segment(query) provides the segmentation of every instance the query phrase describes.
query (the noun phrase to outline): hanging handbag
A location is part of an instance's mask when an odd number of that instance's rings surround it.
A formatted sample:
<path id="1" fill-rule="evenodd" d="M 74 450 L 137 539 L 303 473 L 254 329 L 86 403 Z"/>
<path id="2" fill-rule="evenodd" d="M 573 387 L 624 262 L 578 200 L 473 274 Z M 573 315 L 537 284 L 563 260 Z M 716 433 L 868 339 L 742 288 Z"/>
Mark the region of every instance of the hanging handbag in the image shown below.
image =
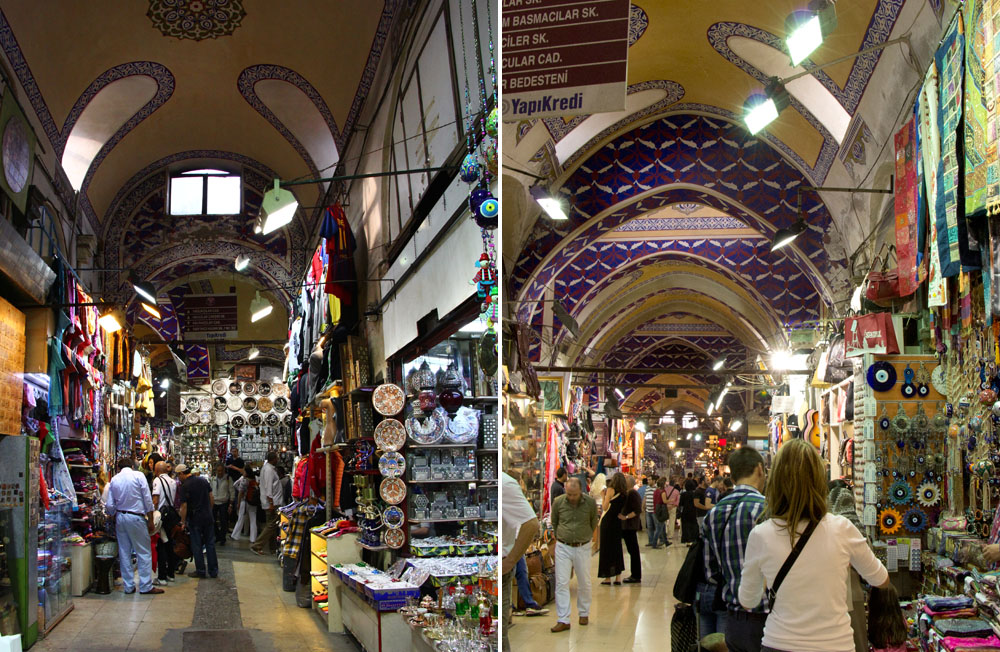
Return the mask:
<path id="1" fill-rule="evenodd" d="M 900 297 L 898 269 L 888 270 L 889 253 L 881 259 L 881 270 L 874 269 L 880 261 L 877 256 L 873 262 L 873 269 L 867 274 L 865 282 L 865 298 L 884 307 L 891 305 L 892 301 Z M 888 251 L 894 253 L 895 246 L 890 246 Z"/>

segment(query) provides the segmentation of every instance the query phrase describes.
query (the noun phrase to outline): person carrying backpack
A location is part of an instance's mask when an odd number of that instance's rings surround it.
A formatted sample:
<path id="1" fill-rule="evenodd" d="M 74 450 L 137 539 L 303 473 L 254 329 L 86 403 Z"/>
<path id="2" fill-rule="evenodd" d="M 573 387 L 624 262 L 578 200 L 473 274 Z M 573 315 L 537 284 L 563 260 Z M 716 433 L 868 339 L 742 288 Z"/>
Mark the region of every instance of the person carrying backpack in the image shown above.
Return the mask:
<path id="1" fill-rule="evenodd" d="M 234 484 L 234 488 L 237 494 L 237 507 L 238 519 L 230 536 L 235 541 L 239 541 L 243 535 L 244 526 L 249 522 L 249 539 L 252 543 L 257 537 L 257 511 L 260 505 L 259 487 L 257 482 L 255 473 L 252 468 L 246 467 L 242 475 Z"/>
<path id="2" fill-rule="evenodd" d="M 673 485 L 668 485 L 666 476 L 657 479 L 656 489 L 653 496 L 654 508 L 655 531 L 651 539 L 653 549 L 658 549 L 661 539 L 666 547 L 671 546 L 670 534 L 667 529 L 668 525 L 672 528 L 676 516 L 676 512 L 680 497 L 680 493 Z"/>

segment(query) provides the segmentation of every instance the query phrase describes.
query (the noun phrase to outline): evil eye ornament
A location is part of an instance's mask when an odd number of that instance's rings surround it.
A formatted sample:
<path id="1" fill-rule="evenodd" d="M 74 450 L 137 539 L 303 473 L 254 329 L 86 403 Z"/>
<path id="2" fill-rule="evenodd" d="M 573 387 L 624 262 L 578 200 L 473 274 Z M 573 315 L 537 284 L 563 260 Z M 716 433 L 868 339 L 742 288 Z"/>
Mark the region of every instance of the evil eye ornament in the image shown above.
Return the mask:
<path id="1" fill-rule="evenodd" d="M 888 535 L 894 534 L 900 529 L 902 520 L 899 512 L 891 508 L 889 508 L 882 511 L 879 517 L 879 526 L 882 533 Z"/>
<path id="2" fill-rule="evenodd" d="M 901 505 L 909 503 L 912 496 L 911 489 L 908 483 L 902 480 L 898 480 L 890 486 L 888 494 L 890 499 L 894 504 Z"/>
<path id="3" fill-rule="evenodd" d="M 479 206 L 488 199 L 492 197 L 491 191 L 481 188 L 477 188 L 470 193 L 469 204 L 470 209 L 473 214 L 477 214 Z"/>
<path id="4" fill-rule="evenodd" d="M 882 413 L 879 420 L 879 425 L 880 429 L 884 431 L 888 431 L 891 424 L 886 405 L 884 403 L 883 406 Z"/>
<path id="5" fill-rule="evenodd" d="M 468 154 L 464 159 L 459 170 L 459 175 L 462 181 L 467 183 L 471 183 L 479 179 L 480 169 L 478 158 L 473 154 Z"/>
<path id="6" fill-rule="evenodd" d="M 881 392 L 888 391 L 895 385 L 896 379 L 896 373 L 892 365 L 885 361 L 879 361 L 871 365 L 867 371 L 866 378 L 869 385 L 873 390 Z"/>
<path id="7" fill-rule="evenodd" d="M 908 531 L 916 533 L 922 532 L 927 526 L 927 518 L 924 512 L 917 508 L 912 508 L 906 512 L 903 518 L 903 524 Z"/>
<path id="8" fill-rule="evenodd" d="M 491 196 L 481 203 L 475 214 L 475 221 L 480 228 L 489 229 L 497 229 L 498 223 L 499 203 L 497 199 Z"/>
<path id="9" fill-rule="evenodd" d="M 904 381 L 900 391 L 905 398 L 913 398 L 916 394 L 916 387 L 914 383 L 915 372 L 908 363 L 903 373 Z"/>

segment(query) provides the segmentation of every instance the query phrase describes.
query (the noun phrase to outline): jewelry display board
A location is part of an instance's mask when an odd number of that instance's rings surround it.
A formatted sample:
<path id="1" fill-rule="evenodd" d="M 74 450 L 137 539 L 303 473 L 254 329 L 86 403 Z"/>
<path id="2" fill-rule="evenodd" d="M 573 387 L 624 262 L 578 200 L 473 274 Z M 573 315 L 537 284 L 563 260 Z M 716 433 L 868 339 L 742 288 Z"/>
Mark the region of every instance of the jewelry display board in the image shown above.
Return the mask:
<path id="1" fill-rule="evenodd" d="M 21 410 L 23 393 L 21 375 L 24 370 L 25 348 L 25 314 L 0 297 L 0 434 L 17 435 L 21 434 Z"/>

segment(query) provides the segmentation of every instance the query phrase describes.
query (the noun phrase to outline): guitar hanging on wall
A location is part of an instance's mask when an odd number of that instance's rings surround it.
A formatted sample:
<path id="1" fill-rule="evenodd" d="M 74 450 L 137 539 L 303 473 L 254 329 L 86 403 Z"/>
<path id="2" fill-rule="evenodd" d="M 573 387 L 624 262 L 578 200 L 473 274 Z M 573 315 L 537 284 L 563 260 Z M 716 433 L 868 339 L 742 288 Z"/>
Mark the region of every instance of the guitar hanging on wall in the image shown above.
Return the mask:
<path id="1" fill-rule="evenodd" d="M 803 432 L 803 439 L 812 443 L 819 451 L 821 447 L 821 440 L 819 424 L 819 410 L 809 409 L 805 416 L 805 426 Z"/>

